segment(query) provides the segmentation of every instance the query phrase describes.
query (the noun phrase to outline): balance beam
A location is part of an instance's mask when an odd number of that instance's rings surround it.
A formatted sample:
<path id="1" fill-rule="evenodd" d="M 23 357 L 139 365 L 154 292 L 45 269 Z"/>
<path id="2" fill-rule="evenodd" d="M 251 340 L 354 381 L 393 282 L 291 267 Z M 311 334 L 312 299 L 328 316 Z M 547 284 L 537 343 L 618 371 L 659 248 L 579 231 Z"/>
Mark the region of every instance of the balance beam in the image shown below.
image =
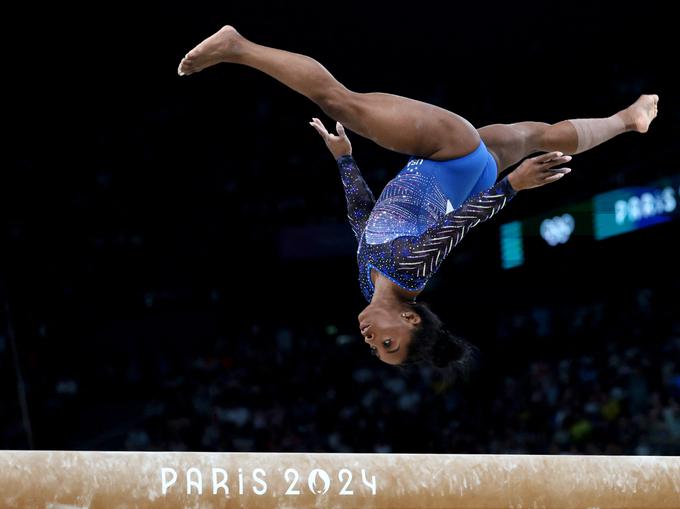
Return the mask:
<path id="1" fill-rule="evenodd" d="M 680 457 L 540 455 L 474 455 L 261 453 L 129 452 L 0 451 L 0 508 L 83 509 L 247 508 L 251 509 L 280 508 L 418 508 L 473 508 L 480 509 L 503 508 L 599 508 L 680 509 Z"/>

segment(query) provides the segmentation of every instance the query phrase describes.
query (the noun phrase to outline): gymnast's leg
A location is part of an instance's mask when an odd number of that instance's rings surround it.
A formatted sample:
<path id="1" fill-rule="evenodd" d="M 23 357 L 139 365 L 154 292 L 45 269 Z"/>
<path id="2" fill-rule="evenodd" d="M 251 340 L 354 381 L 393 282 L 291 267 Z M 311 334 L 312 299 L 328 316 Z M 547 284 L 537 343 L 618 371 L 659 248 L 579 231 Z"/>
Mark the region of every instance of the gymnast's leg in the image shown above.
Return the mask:
<path id="1" fill-rule="evenodd" d="M 579 154 L 625 132 L 633 131 L 643 133 L 647 132 L 650 124 L 657 114 L 658 95 L 642 95 L 637 101 L 625 109 L 607 118 L 597 118 L 566 120 L 552 125 L 539 122 L 521 122 L 513 124 L 494 124 L 479 129 L 479 134 L 489 150 L 497 159 L 499 173 L 535 152 L 561 151 L 565 154 Z"/>
<path id="2" fill-rule="evenodd" d="M 480 137 L 476 129 L 464 118 L 437 106 L 404 97 L 380 92 L 360 93 L 351 91 L 338 82 L 319 62 L 307 56 L 256 44 L 244 38 L 232 26 L 226 26 L 191 50 L 181 62 L 178 71 L 181 75 L 195 73 L 218 63 L 239 63 L 262 71 L 313 101 L 331 118 L 340 122 L 347 128 L 385 148 L 401 153 L 434 160 L 445 160 L 464 156 L 479 147 Z"/>

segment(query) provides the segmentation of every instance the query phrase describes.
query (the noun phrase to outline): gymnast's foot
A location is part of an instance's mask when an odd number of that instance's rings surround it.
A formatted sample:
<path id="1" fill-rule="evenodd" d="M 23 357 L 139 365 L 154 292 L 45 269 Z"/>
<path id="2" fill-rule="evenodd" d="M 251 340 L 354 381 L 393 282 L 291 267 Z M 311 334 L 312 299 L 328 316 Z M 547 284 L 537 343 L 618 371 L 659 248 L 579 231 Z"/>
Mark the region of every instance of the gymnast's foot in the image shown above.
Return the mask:
<path id="1" fill-rule="evenodd" d="M 231 62 L 238 54 L 242 43 L 244 39 L 232 26 L 226 25 L 217 32 L 203 41 L 190 51 L 181 61 L 178 68 L 178 74 L 181 76 L 198 72 L 213 65 L 224 62 Z"/>
<path id="2" fill-rule="evenodd" d="M 657 105 L 659 99 L 658 95 L 641 95 L 637 101 L 621 112 L 626 124 L 626 130 L 631 131 L 635 131 L 646 134 L 652 121 L 657 115 L 658 109 Z"/>

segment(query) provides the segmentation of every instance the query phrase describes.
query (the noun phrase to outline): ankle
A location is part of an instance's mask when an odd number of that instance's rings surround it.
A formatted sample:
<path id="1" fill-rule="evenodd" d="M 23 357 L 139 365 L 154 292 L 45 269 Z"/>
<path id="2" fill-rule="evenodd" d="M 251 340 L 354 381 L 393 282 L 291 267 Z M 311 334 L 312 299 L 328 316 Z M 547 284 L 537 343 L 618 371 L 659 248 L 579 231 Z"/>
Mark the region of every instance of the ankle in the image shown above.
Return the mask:
<path id="1" fill-rule="evenodd" d="M 623 110 L 622 110 L 616 114 L 609 118 L 618 119 L 622 122 L 623 126 L 623 131 L 627 132 L 636 130 L 636 124 L 633 116 L 630 112 L 628 108 Z"/>

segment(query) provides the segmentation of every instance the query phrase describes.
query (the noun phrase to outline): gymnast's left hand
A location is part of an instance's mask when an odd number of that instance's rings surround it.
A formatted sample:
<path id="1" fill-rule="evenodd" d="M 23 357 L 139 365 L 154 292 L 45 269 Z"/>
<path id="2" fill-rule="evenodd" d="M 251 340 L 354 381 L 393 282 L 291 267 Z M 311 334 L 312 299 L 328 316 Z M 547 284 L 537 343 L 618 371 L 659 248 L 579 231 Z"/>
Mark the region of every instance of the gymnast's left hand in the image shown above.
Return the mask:
<path id="1" fill-rule="evenodd" d="M 561 152 L 556 151 L 531 158 L 526 159 L 513 171 L 508 175 L 507 179 L 511 185 L 516 191 L 538 187 L 556 181 L 563 177 L 572 170 L 568 168 L 556 168 L 554 167 L 569 161 L 573 158 L 567 154 L 566 156 Z"/>
<path id="2" fill-rule="evenodd" d="M 338 134 L 338 136 L 328 132 L 322 122 L 317 118 L 313 118 L 313 121 L 309 123 L 317 130 L 324 140 L 325 144 L 332 154 L 336 161 L 343 155 L 351 155 L 352 151 L 352 147 L 350 141 L 345 132 L 344 128 L 340 122 L 335 123 Z"/>

